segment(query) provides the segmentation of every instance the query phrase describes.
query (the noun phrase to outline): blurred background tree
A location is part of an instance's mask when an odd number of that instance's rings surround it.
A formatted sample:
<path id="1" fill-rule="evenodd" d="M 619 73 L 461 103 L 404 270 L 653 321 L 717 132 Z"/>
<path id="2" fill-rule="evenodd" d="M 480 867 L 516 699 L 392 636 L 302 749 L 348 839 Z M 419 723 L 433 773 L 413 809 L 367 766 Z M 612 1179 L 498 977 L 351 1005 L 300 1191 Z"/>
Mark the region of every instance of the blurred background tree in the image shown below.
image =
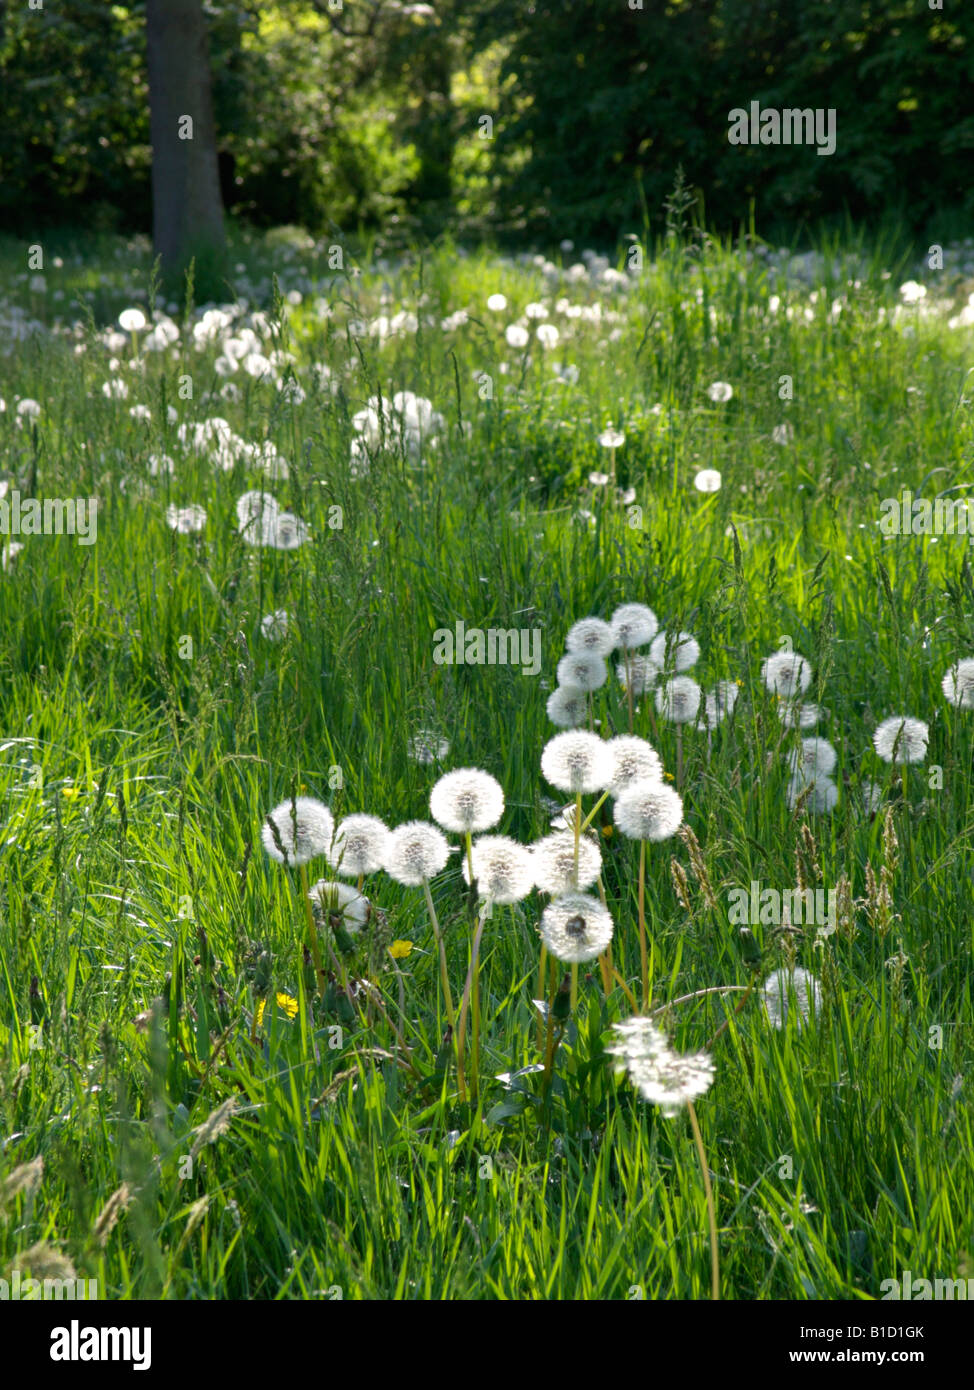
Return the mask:
<path id="1" fill-rule="evenodd" d="M 746 219 L 752 199 L 759 228 L 795 226 L 811 219 L 896 215 L 916 230 L 951 215 L 955 230 L 974 214 L 974 7 L 948 4 L 938 11 L 923 0 L 813 0 L 786 7 L 777 0 L 641 0 L 551 0 L 430 0 L 347 0 L 334 12 L 326 0 L 234 0 L 205 5 L 223 200 L 229 211 L 257 225 L 302 224 L 317 233 L 335 229 L 490 235 L 551 242 L 567 237 L 608 244 L 641 227 L 647 207 L 656 221 L 678 165 L 704 200 L 708 221 L 732 229 Z M 0 227 L 23 232 L 56 223 L 146 230 L 150 227 L 147 64 L 144 4 L 73 0 L 71 6 L 7 7 L 0 17 Z M 836 107 L 838 148 L 829 158 L 810 148 L 728 145 L 728 111 L 754 100 L 766 107 Z"/>

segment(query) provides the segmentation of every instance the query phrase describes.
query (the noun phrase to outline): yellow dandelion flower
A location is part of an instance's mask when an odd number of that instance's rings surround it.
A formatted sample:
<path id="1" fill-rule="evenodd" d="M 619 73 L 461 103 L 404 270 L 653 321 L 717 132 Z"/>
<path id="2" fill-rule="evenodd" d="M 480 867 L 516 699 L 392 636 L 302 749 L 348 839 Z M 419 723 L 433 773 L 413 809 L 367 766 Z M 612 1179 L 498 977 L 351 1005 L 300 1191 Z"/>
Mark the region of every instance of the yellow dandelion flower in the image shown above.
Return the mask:
<path id="1" fill-rule="evenodd" d="M 289 1020 L 293 1020 L 297 1013 L 299 1006 L 298 1000 L 283 992 L 277 992 L 276 997 L 276 1004 L 284 1013 Z M 261 1025 L 263 1021 L 266 1001 L 262 999 L 258 1005 L 257 1014 L 257 1026 Z"/>
<path id="2" fill-rule="evenodd" d="M 413 941 L 401 939 L 397 939 L 392 942 L 388 949 L 391 956 L 396 960 L 402 959 L 408 956 L 411 952 L 413 948 Z"/>
<path id="3" fill-rule="evenodd" d="M 610 823 L 602 827 L 601 831 L 603 838 L 607 839 L 612 837 L 614 832 L 614 828 Z"/>

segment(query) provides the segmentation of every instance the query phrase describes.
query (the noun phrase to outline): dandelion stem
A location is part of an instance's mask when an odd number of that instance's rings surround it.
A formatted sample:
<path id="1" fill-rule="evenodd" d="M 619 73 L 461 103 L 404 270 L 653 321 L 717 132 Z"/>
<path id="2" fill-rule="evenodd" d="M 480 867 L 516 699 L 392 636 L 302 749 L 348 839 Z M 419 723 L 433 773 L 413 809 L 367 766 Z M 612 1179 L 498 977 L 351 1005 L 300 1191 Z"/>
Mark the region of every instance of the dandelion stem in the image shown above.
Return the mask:
<path id="1" fill-rule="evenodd" d="M 576 794 L 576 800 L 574 822 L 574 873 L 573 886 L 577 892 L 578 886 L 580 837 L 581 833 L 582 807 L 582 794 L 579 790 Z"/>
<path id="2" fill-rule="evenodd" d="M 571 982 L 570 1003 L 573 1014 L 577 1010 L 578 1000 L 578 962 L 572 962 L 571 969 Z"/>
<path id="3" fill-rule="evenodd" d="M 452 995 L 450 989 L 445 948 L 428 881 L 424 876 L 423 886 L 426 902 L 438 948 L 441 982 L 449 1026 L 455 1036 L 455 1022 Z M 458 1050 L 458 1081 L 462 1100 L 466 1098 L 466 1092 L 462 1061 Z"/>
<path id="4" fill-rule="evenodd" d="M 548 955 L 546 945 L 542 942 L 540 954 L 538 984 L 536 997 L 539 1001 L 543 1001 L 545 996 L 545 977 Z M 543 1015 L 539 1010 L 536 1027 L 536 1043 L 538 1051 L 542 1050 L 544 1039 L 544 1020 Z"/>
<path id="5" fill-rule="evenodd" d="M 629 733 L 633 735 L 634 729 L 634 702 L 632 685 L 631 654 L 630 648 L 625 647 L 626 686 L 629 721 Z"/>
<path id="6" fill-rule="evenodd" d="M 703 1179 L 706 1197 L 710 1235 L 712 1283 L 711 1299 L 719 1302 L 720 1296 L 719 1259 L 715 1204 L 703 1142 L 693 1103 L 688 1100 L 687 1107 L 692 1128 Z"/>
<path id="7" fill-rule="evenodd" d="M 638 924 L 641 970 L 642 1002 L 643 1012 L 648 1006 L 649 998 L 648 957 L 645 920 L 645 840 L 640 840 L 639 876 L 638 881 Z"/>
<path id="8" fill-rule="evenodd" d="M 479 1085 L 479 1054 L 480 1032 L 479 987 L 478 973 L 480 945 L 485 924 L 491 912 L 491 900 L 489 897 L 482 902 L 471 950 L 471 956 L 462 997 L 457 1030 L 457 1043 L 458 1055 L 462 1053 L 465 1041 L 468 1009 L 471 1017 L 471 1048 L 473 1063 L 470 1080 L 470 1093 L 472 1101 L 476 1099 Z"/>
<path id="9" fill-rule="evenodd" d="M 606 790 L 595 804 L 589 814 L 585 818 L 579 830 L 583 832 L 589 828 L 598 812 L 610 794 L 609 790 Z"/>
<path id="10" fill-rule="evenodd" d="M 619 971 L 614 969 L 613 974 L 616 981 L 623 990 L 628 1001 L 634 1013 L 639 1013 L 637 1001 L 627 983 Z"/>
<path id="11" fill-rule="evenodd" d="M 683 767 L 683 750 L 682 725 L 678 724 L 676 730 L 676 786 L 678 791 L 682 789 L 684 772 Z"/>
<path id="12" fill-rule="evenodd" d="M 299 871 L 308 935 L 308 942 L 315 968 L 319 991 L 323 999 L 325 991 L 325 973 L 319 946 L 318 935 L 313 916 L 308 879 L 307 868 L 305 864 L 300 864 Z"/>

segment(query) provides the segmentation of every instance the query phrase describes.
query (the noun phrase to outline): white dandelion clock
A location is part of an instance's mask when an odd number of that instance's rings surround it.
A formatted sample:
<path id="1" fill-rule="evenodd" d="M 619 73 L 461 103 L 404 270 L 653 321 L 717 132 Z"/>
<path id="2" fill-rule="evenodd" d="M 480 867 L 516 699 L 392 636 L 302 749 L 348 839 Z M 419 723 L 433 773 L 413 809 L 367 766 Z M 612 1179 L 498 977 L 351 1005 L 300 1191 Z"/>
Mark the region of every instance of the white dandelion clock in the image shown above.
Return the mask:
<path id="1" fill-rule="evenodd" d="M 601 791 L 606 788 L 612 775 L 612 759 L 605 742 L 593 733 L 577 730 L 558 734 L 548 742 L 542 753 L 541 770 L 546 780 L 560 790 L 577 794 Z"/>
<path id="2" fill-rule="evenodd" d="M 178 533 L 187 534 L 199 533 L 204 529 L 207 518 L 207 512 L 202 506 L 194 504 L 183 507 L 179 507 L 171 503 L 166 509 L 166 521 L 170 528 Z"/>
<path id="3" fill-rule="evenodd" d="M 328 862 L 336 872 L 346 877 L 355 878 L 378 871 L 383 867 L 389 839 L 389 829 L 380 818 L 367 814 L 357 813 L 344 818 L 337 827 L 328 855 Z"/>
<path id="4" fill-rule="evenodd" d="M 616 647 L 616 637 L 610 624 L 596 617 L 588 617 L 576 622 L 568 631 L 565 642 L 566 650 L 570 653 L 585 653 L 599 657 L 607 657 Z"/>
<path id="5" fill-rule="evenodd" d="M 837 763 L 837 754 L 835 748 L 827 740 L 820 738 L 808 738 L 802 740 L 800 751 L 794 750 L 788 755 L 788 766 L 796 778 L 808 781 L 831 776 Z"/>
<path id="6" fill-rule="evenodd" d="M 262 637 L 271 642 L 279 642 L 283 640 L 287 633 L 292 616 L 285 609 L 279 609 L 263 617 L 260 624 Z"/>
<path id="7" fill-rule="evenodd" d="M 314 858 L 326 854 L 331 844 L 334 828 L 334 820 L 329 808 L 315 798 L 299 797 L 278 804 L 265 818 L 261 831 L 262 844 L 269 857 L 282 864 L 302 866 Z"/>
<path id="8" fill-rule="evenodd" d="M 706 693 L 698 723 L 710 731 L 716 729 L 733 711 L 739 695 L 739 688 L 736 682 L 724 680 L 718 682 L 712 690 Z"/>
<path id="9" fill-rule="evenodd" d="M 504 793 L 500 785 L 489 773 L 476 769 L 464 768 L 445 774 L 433 787 L 430 799 L 430 812 L 434 820 L 446 829 L 456 833 L 470 834 L 491 828 L 497 824 L 504 811 Z"/>
<path id="10" fill-rule="evenodd" d="M 602 861 L 600 850 L 592 837 L 586 834 L 580 837 L 578 847 L 578 868 L 576 881 L 575 842 L 573 830 L 554 832 L 536 842 L 531 849 L 535 884 L 543 892 L 553 895 L 590 887 L 596 882 L 601 871 Z"/>
<path id="11" fill-rule="evenodd" d="M 612 615 L 610 621 L 615 638 L 616 646 L 623 649 L 629 649 L 641 647 L 652 641 L 658 630 L 659 625 L 655 613 L 645 605 L 637 603 L 622 604 Z"/>
<path id="12" fill-rule="evenodd" d="M 797 703 L 793 701 L 787 701 L 779 697 L 777 708 L 777 713 L 780 721 L 785 728 L 804 730 L 814 728 L 820 721 L 825 713 L 820 705 L 813 703 Z"/>
<path id="13" fill-rule="evenodd" d="M 588 693 L 580 687 L 569 685 L 556 687 L 546 702 L 546 712 L 550 721 L 559 728 L 568 729 L 575 728 L 584 723 L 588 709 Z"/>
<path id="14" fill-rule="evenodd" d="M 323 913 L 331 925 L 337 921 L 348 932 L 353 935 L 361 930 L 368 921 L 370 906 L 368 899 L 350 885 L 337 881 L 321 879 L 309 889 L 309 897 L 313 905 Z"/>
<path id="15" fill-rule="evenodd" d="M 649 781 L 635 783 L 626 788 L 615 801 L 614 820 L 621 833 L 630 839 L 657 842 L 670 838 L 676 833 L 683 821 L 683 802 L 679 794 L 665 783 Z"/>
<path id="16" fill-rule="evenodd" d="M 761 667 L 761 676 L 769 691 L 788 700 L 793 700 L 806 691 L 812 680 L 812 668 L 809 662 L 799 654 L 794 652 L 777 652 L 765 659 Z"/>
<path id="17" fill-rule="evenodd" d="M 630 1080 L 644 1101 L 659 1106 L 664 1116 L 671 1119 L 685 1106 L 694 1102 L 709 1090 L 714 1080 L 714 1064 L 708 1053 L 682 1054 L 662 1050 L 657 1056 L 647 1059 L 638 1059 L 629 1066 Z"/>
<path id="18" fill-rule="evenodd" d="M 651 644 L 649 654 L 651 660 L 659 667 L 668 672 L 683 672 L 693 667 L 699 659 L 701 652 L 699 644 L 691 634 L 684 632 L 673 633 L 659 632 Z"/>
<path id="19" fill-rule="evenodd" d="M 942 688 L 945 698 L 958 709 L 974 709 L 974 659 L 966 658 L 958 661 L 945 673 L 942 682 Z"/>
<path id="20" fill-rule="evenodd" d="M 663 764 L 658 754 L 646 740 L 631 735 L 620 735 L 608 741 L 607 746 L 613 761 L 612 776 L 608 784 L 608 792 L 616 798 L 629 786 L 637 782 L 663 782 Z"/>
<path id="21" fill-rule="evenodd" d="M 431 765 L 436 762 L 441 762 L 449 755 L 450 743 L 434 730 L 420 729 L 410 738 L 407 748 L 408 755 L 412 761 L 422 765 Z"/>
<path id="22" fill-rule="evenodd" d="M 445 868 L 449 855 L 449 845 L 441 831 L 429 822 L 411 821 L 403 824 L 390 832 L 386 845 L 383 867 L 389 876 L 405 886 L 418 887 Z"/>
<path id="23" fill-rule="evenodd" d="M 794 776 L 788 785 L 786 797 L 790 811 L 795 811 L 800 805 L 817 815 L 831 814 L 838 802 L 838 786 L 830 777 L 822 775 L 810 779 L 800 774 Z"/>
<path id="24" fill-rule="evenodd" d="M 611 915 L 598 899 L 582 893 L 567 893 L 554 899 L 544 911 L 541 920 L 541 935 L 545 946 L 550 954 L 560 961 L 574 965 L 594 960 L 604 952 L 611 942 L 613 934 L 613 924 Z"/>
<path id="25" fill-rule="evenodd" d="M 880 758 L 887 763 L 910 764 L 921 762 L 925 758 L 929 741 L 929 726 L 922 721 L 908 716 L 894 716 L 883 721 L 874 732 L 873 741 L 876 751 Z"/>
<path id="26" fill-rule="evenodd" d="M 733 388 L 729 383 L 718 381 L 711 384 L 707 389 L 708 396 L 712 402 L 719 403 L 725 403 L 731 399 L 733 395 Z"/>
<path id="27" fill-rule="evenodd" d="M 576 687 L 588 692 L 594 692 L 606 683 L 608 676 L 606 664 L 602 656 L 595 653 L 583 651 L 570 651 L 559 661 L 556 674 L 559 685 Z"/>
<path id="28" fill-rule="evenodd" d="M 817 979 L 802 967 L 797 967 L 792 971 L 780 969 L 772 973 L 763 985 L 763 1008 L 768 1021 L 777 1029 L 784 1028 L 791 1017 L 799 1030 L 808 1020 L 810 1015 L 818 1012 L 821 1004 L 821 989 Z"/>
<path id="29" fill-rule="evenodd" d="M 722 483 L 722 477 L 720 471 L 713 469 L 702 469 L 697 472 L 693 481 L 694 488 L 701 493 L 708 494 L 714 493 L 720 490 Z"/>
<path id="30" fill-rule="evenodd" d="M 526 897 L 534 888 L 534 861 L 530 849 L 505 836 L 483 836 L 473 842 L 471 853 L 473 876 L 482 898 L 489 898 L 495 903 L 501 905 L 517 902 Z M 470 869 L 465 861 L 462 870 L 465 881 L 470 882 Z"/>
<path id="31" fill-rule="evenodd" d="M 674 724 L 681 725 L 692 722 L 696 717 L 700 706 L 702 695 L 701 687 L 689 676 L 675 676 L 656 688 L 655 696 L 656 708 L 661 717 Z"/>
<path id="32" fill-rule="evenodd" d="M 613 1025 L 612 1040 L 605 1046 L 605 1051 L 618 1059 L 615 1065 L 616 1075 L 625 1072 L 633 1062 L 652 1060 L 670 1051 L 667 1037 L 650 1018 L 644 1015 L 637 1015 Z"/>
<path id="33" fill-rule="evenodd" d="M 654 685 L 660 673 L 659 667 L 649 657 L 627 653 L 627 660 L 618 664 L 616 670 L 617 677 L 622 687 L 627 693 L 631 690 L 632 696 L 641 696 Z"/>
<path id="34" fill-rule="evenodd" d="M 598 437 L 598 442 L 601 447 L 614 450 L 623 446 L 626 438 L 625 434 L 610 424 Z"/>

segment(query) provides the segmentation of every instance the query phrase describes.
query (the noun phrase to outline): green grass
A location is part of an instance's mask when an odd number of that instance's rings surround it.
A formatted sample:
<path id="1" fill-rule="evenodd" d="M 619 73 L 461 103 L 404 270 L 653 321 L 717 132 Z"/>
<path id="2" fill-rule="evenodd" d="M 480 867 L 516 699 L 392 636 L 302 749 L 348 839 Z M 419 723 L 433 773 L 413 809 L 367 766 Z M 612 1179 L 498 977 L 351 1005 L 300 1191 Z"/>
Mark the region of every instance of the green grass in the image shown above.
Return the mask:
<path id="1" fill-rule="evenodd" d="M 686 731 L 685 810 L 718 905 L 710 908 L 682 838 L 649 847 L 647 891 L 653 1007 L 714 986 L 742 986 L 795 959 L 821 978 L 824 1004 L 811 1026 L 774 1031 L 754 994 L 710 994 L 666 1010 L 667 1029 L 685 1052 L 712 1044 L 716 1081 L 696 1106 L 716 1194 L 723 1298 L 879 1298 L 882 1279 L 974 1274 L 974 1131 L 972 1127 L 971 720 L 940 694 L 942 673 L 974 649 L 974 593 L 967 537 L 880 536 L 881 499 L 971 483 L 970 329 L 946 327 L 967 293 L 930 275 L 930 293 L 954 296 L 941 314 L 893 313 L 903 269 L 866 256 L 854 284 L 819 277 L 813 296 L 727 245 L 664 250 L 627 291 L 545 280 L 536 266 L 442 248 L 400 265 L 329 277 L 324 259 L 246 246 L 236 289 L 267 308 L 308 398 L 296 406 L 238 372 L 239 402 L 219 399 L 213 348 L 152 354 L 125 402 L 104 397 L 110 351 L 96 337 L 150 280 L 145 248 L 104 242 L 47 274 L 46 295 L 20 284 L 25 249 L 5 242 L 0 251 L 9 296 L 45 322 L 82 320 L 75 296 L 90 291 L 88 326 L 2 345 L 0 475 L 25 496 L 99 498 L 97 544 L 30 536 L 0 578 L 0 1184 L 39 1155 L 45 1165 L 0 1205 L 0 1267 L 42 1266 L 55 1248 L 109 1297 L 702 1299 L 711 1289 L 705 1194 L 687 1116 L 665 1119 L 608 1068 L 608 1026 L 632 1011 L 619 987 L 605 1000 L 594 964 L 559 1050 L 549 1103 L 532 1073 L 506 1091 L 494 1076 L 534 1064 L 540 896 L 494 910 L 483 939 L 481 1107 L 464 1107 L 438 1056 L 445 1020 L 424 895 L 376 874 L 365 890 L 388 919 L 354 973 L 370 973 L 397 1020 L 401 989 L 383 938 L 414 943 L 401 965 L 408 1070 L 387 1021 L 268 1013 L 256 1048 L 249 1036 L 261 987 L 305 999 L 299 886 L 260 849 L 261 817 L 296 790 L 396 823 L 428 816 L 428 794 L 441 769 L 482 766 L 506 789 L 501 831 L 527 843 L 547 832 L 557 793 L 540 778 L 547 698 L 570 623 L 639 600 L 701 641 L 697 680 L 741 682 L 735 716 L 712 736 Z M 785 638 L 814 665 L 819 729 L 839 751 L 839 805 L 830 817 L 787 808 L 784 735 L 759 668 Z M 230 473 L 179 445 L 165 406 L 189 421 L 221 415 L 245 441 L 274 440 L 291 477 L 264 486 L 312 527 L 312 543 L 290 553 L 247 548 L 236 531 L 235 500 L 260 477 L 241 460 Z M 727 913 L 732 887 L 794 887 L 798 862 L 809 883 L 847 886 L 854 905 L 825 942 L 756 924 L 757 968 Z M 407 389 L 429 397 L 447 421 L 421 468 L 391 439 L 360 478 L 349 472 L 350 416 L 371 396 Z M 542 629 L 542 671 L 433 663 L 434 630 L 466 626 Z M 636 846 L 616 834 L 601 841 L 617 968 L 636 985 Z M 433 883 L 455 998 L 462 992 L 471 930 L 457 857 Z M 563 337 L 552 351 L 508 349 L 501 330 L 532 300 L 603 306 L 601 323 L 550 312 Z M 929 757 L 901 783 L 871 750 L 876 723 L 901 712 L 930 722 Z M 607 463 L 596 437 L 610 419 L 628 435 L 616 463 L 637 511 L 586 480 Z M 420 330 L 386 341 L 348 336 L 348 320 L 416 311 Z M 626 702 L 614 677 L 596 700 L 603 733 L 627 728 Z M 410 760 L 408 740 L 429 727 L 451 744 L 441 768 Z M 201 535 L 176 535 L 164 521 L 168 503 L 205 505 Z M 267 294 L 272 274 L 305 296 L 282 320 Z M 675 770 L 674 730 L 650 731 L 646 699 L 635 720 Z M 282 643 L 261 636 L 260 618 L 281 607 L 295 619 Z M 866 881 L 886 864 L 892 902 L 885 917 Z M 703 496 L 691 484 L 699 468 L 720 469 L 721 491 Z M 339 391 L 316 391 L 307 365 L 329 363 Z M 15 427 L 17 396 L 41 402 L 35 425 Z M 863 780 L 884 783 L 880 813 L 862 810 Z M 124 1184 L 122 1212 L 107 1232 L 98 1214 Z M 557 383 L 549 359 L 578 366 L 577 385 Z M 172 455 L 175 475 L 150 477 L 147 458 Z M 671 860 L 689 876 L 689 908 L 677 895 Z M 715 379 L 735 388 L 724 406 L 706 396 Z M 471 321 L 444 333 L 439 320 L 461 307 Z M 206 1144 L 198 1127 L 233 1100 Z M 783 421 L 795 428 L 788 448 L 770 438 Z M 484 307 L 495 291 L 511 301 L 503 315 Z M 128 416 L 137 401 L 152 409 L 149 425 Z"/>

